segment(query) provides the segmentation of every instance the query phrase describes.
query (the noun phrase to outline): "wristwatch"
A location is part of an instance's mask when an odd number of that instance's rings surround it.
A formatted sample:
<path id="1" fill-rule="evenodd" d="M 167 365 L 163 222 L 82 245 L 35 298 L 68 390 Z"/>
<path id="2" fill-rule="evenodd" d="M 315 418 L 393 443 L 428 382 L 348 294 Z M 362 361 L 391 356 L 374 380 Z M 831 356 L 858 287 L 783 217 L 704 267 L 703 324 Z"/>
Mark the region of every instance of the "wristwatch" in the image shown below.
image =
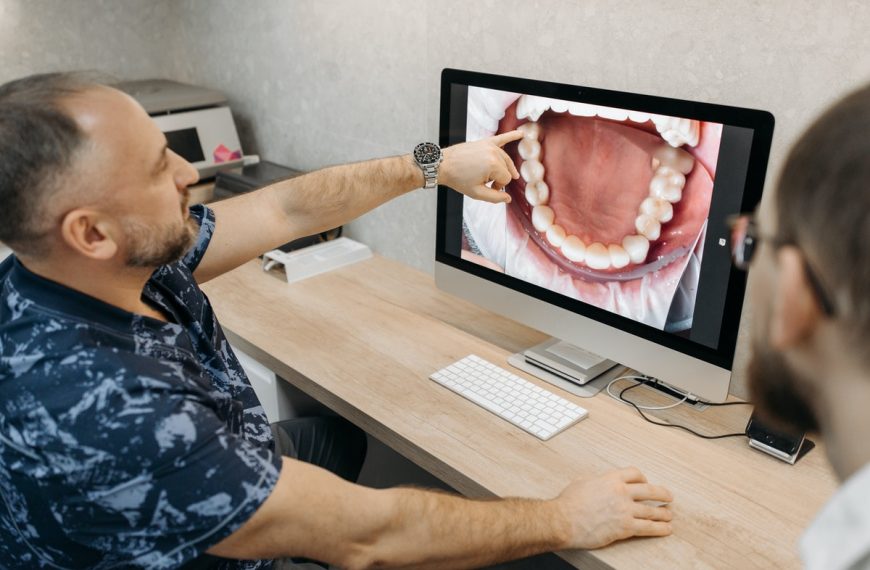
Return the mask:
<path id="1" fill-rule="evenodd" d="M 438 168 L 443 158 L 441 150 L 437 144 L 429 142 L 424 142 L 417 145 L 413 151 L 413 157 L 416 163 L 421 169 L 423 173 L 425 181 L 424 188 L 429 189 L 437 187 L 437 182 Z"/>

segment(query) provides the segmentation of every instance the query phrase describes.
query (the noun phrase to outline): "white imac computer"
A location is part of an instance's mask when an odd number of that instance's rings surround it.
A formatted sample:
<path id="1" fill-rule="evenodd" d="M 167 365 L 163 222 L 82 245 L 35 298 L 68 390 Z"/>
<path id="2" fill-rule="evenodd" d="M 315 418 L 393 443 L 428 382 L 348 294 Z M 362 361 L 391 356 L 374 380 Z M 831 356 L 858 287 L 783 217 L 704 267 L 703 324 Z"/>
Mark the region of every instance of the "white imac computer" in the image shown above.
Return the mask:
<path id="1" fill-rule="evenodd" d="M 546 356 L 565 365 L 572 353 L 591 353 L 628 367 L 701 400 L 721 402 L 727 397 L 745 287 L 745 274 L 732 268 L 726 220 L 732 214 L 753 210 L 761 198 L 774 122 L 770 112 L 450 69 L 442 71 L 440 141 L 442 147 L 520 128 L 525 137 L 504 147 L 522 175 L 505 188 L 513 200 L 507 205 L 474 201 L 444 187 L 439 189 L 435 275 L 438 287 L 558 338 L 558 349 Z"/>

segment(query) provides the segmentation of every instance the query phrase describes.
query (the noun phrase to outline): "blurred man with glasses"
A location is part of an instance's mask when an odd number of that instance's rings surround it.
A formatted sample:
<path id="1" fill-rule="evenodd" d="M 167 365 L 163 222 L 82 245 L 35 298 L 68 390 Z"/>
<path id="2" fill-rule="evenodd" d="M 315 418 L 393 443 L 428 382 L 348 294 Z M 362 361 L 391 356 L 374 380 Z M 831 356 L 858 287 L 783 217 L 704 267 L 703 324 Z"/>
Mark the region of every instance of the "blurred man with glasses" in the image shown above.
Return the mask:
<path id="1" fill-rule="evenodd" d="M 799 545 L 806 568 L 828 570 L 870 568 L 870 425 L 870 87 L 865 87 L 840 101 L 809 128 L 790 151 L 773 196 L 757 214 L 743 215 L 731 220 L 732 251 L 735 264 L 744 269 L 752 266 L 749 302 L 753 308 L 752 357 L 749 368 L 749 381 L 753 401 L 766 418 L 786 429 L 815 432 L 824 439 L 827 455 L 842 485 L 806 531 Z"/>

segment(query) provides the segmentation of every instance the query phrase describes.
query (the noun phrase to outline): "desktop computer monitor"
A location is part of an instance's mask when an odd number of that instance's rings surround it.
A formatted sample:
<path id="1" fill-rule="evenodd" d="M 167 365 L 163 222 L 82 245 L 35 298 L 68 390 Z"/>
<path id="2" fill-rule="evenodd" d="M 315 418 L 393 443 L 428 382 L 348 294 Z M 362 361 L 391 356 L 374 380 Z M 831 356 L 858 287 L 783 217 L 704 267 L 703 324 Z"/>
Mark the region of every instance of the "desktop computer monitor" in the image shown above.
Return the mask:
<path id="1" fill-rule="evenodd" d="M 522 175 L 505 188 L 513 200 L 508 204 L 492 204 L 472 200 L 444 187 L 439 188 L 435 276 L 438 287 L 705 400 L 722 402 L 727 396 L 745 287 L 745 274 L 732 268 L 726 220 L 730 215 L 753 210 L 761 198 L 774 122 L 769 112 L 706 103 L 450 69 L 442 71 L 440 137 L 442 147 L 520 128 L 525 137 L 504 147 Z"/>

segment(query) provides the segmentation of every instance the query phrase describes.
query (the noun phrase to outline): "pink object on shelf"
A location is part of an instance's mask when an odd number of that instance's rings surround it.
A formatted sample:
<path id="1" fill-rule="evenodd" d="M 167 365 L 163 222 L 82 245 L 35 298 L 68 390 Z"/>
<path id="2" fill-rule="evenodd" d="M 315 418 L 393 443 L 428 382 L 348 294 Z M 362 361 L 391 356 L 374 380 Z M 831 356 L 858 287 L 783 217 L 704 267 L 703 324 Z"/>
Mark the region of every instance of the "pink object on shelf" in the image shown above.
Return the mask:
<path id="1" fill-rule="evenodd" d="M 215 164 L 242 159 L 242 154 L 240 149 L 232 151 L 222 144 L 219 144 L 213 152 L 213 156 Z"/>

